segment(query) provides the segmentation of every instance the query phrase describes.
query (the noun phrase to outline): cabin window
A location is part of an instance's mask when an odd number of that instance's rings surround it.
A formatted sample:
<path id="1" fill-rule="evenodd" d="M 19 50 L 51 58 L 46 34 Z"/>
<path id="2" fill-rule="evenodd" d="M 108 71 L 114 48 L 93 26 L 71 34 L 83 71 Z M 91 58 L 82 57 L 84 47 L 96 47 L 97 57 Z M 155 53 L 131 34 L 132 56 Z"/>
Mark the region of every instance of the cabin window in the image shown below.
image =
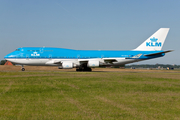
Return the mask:
<path id="1" fill-rule="evenodd" d="M 35 52 L 39 52 L 41 50 L 28 50 L 26 51 Z"/>
<path id="2" fill-rule="evenodd" d="M 45 52 L 53 52 L 53 50 L 42 50 Z"/>

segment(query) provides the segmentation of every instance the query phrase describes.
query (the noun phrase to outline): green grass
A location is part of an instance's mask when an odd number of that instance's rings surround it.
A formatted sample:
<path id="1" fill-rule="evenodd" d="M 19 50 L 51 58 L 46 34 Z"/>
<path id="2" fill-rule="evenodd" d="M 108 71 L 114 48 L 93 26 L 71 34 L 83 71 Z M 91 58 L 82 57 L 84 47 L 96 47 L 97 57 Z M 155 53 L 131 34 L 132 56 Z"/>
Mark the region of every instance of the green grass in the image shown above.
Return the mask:
<path id="1" fill-rule="evenodd" d="M 180 119 L 180 72 L 147 72 L 98 72 L 57 72 L 50 71 L 46 72 L 42 71 L 32 72 L 25 71 L 27 72 L 0 72 L 0 119 L 108 119 L 143 119 L 141 120 L 148 119 Z"/>

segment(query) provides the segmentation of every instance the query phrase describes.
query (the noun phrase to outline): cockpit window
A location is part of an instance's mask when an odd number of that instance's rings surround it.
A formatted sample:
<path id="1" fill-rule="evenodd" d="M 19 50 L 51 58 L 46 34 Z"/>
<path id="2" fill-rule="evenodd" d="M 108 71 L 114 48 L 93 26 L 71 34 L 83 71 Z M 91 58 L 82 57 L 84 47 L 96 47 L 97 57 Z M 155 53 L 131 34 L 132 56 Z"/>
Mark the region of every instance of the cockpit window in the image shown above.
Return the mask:
<path id="1" fill-rule="evenodd" d="M 20 51 L 20 49 L 16 49 L 15 51 Z"/>

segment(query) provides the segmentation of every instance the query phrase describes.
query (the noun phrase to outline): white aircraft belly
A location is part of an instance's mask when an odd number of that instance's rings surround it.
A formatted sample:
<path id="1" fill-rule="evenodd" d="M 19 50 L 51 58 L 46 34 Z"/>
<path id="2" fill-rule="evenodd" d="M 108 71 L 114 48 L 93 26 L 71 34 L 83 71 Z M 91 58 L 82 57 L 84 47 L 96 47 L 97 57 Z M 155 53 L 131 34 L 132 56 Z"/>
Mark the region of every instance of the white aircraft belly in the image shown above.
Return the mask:
<path id="1" fill-rule="evenodd" d="M 45 64 L 48 63 L 50 61 L 71 61 L 75 63 L 77 62 L 77 59 L 70 59 L 72 60 L 68 59 L 6 59 L 9 61 L 17 64 L 26 65 L 33 65 L 42 66 L 40 65 L 47 66 L 53 66 L 51 65 L 56 66 L 60 65 L 58 64 Z"/>
<path id="2" fill-rule="evenodd" d="M 6 59 L 9 61 L 17 64 L 28 65 L 44 65 L 45 62 L 49 60 L 47 59 Z"/>
<path id="3" fill-rule="evenodd" d="M 58 61 L 61 62 L 68 61 L 72 62 L 78 65 L 81 60 L 77 59 L 6 59 L 9 61 L 17 64 L 26 65 L 30 65 L 45 66 L 59 66 L 59 64 L 54 64 L 53 60 L 54 61 Z M 137 59 L 133 59 L 117 58 L 112 58 L 117 60 L 117 62 L 115 62 L 108 64 L 105 63 L 104 65 L 122 65 L 134 62 L 141 61 Z M 98 61 L 103 62 L 103 60 L 98 58 L 99 59 L 93 59 L 96 60 L 100 60 Z M 89 60 L 93 60 L 91 59 L 86 59 L 87 61 Z"/>

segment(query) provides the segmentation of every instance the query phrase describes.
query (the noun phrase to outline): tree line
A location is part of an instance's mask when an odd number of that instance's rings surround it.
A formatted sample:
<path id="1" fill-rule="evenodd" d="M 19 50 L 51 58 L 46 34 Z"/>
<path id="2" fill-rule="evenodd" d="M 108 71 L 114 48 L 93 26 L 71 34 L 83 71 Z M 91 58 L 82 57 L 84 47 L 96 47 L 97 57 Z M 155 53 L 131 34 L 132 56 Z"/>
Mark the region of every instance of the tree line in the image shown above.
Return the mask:
<path id="1" fill-rule="evenodd" d="M 147 64 L 140 64 L 138 65 L 126 65 L 125 68 L 168 68 L 166 67 L 173 68 L 180 68 L 180 65 L 176 65 L 166 64 L 153 64 L 155 65 Z"/>
<path id="2" fill-rule="evenodd" d="M 4 65 L 7 61 L 8 60 L 1 60 L 0 65 Z"/>

